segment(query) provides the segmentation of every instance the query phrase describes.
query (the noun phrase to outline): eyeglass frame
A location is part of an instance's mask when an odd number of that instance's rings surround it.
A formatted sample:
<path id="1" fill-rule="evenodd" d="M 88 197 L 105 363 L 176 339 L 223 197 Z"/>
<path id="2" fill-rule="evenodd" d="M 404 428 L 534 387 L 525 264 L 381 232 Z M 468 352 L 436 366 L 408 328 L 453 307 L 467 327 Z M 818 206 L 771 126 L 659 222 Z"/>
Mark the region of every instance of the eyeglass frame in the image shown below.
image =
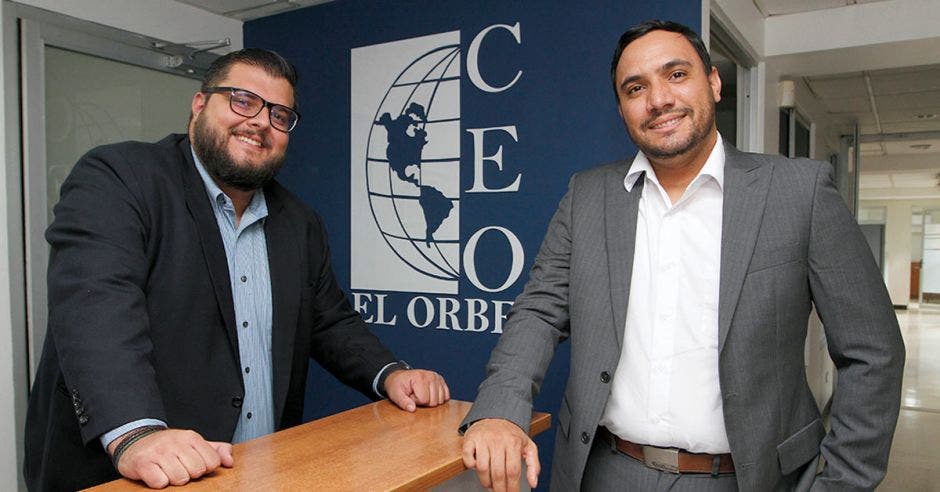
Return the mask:
<path id="1" fill-rule="evenodd" d="M 231 110 L 240 116 L 248 118 L 253 118 L 262 112 L 265 108 L 269 108 L 269 122 L 272 128 L 285 133 L 290 133 L 298 124 L 301 117 L 300 113 L 294 109 L 282 104 L 269 102 L 259 95 L 246 89 L 236 87 L 224 86 L 213 86 L 201 88 L 200 92 L 208 94 L 225 93 L 229 93 L 229 105 Z M 241 113 L 234 108 L 233 101 L 236 91 L 247 93 L 259 99 L 262 103 L 258 111 L 253 115 L 248 115 Z M 292 126 L 286 130 L 276 127 L 272 118 L 271 109 L 276 107 L 285 109 L 297 116 Z"/>

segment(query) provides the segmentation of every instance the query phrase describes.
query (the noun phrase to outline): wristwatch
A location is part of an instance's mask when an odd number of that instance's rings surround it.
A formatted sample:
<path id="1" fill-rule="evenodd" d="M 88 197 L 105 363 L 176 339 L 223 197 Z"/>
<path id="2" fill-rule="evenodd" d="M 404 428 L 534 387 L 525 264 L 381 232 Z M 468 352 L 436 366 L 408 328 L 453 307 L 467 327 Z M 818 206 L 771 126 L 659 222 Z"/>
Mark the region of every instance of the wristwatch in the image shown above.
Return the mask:
<path id="1" fill-rule="evenodd" d="M 385 382 L 389 375 L 398 370 L 411 370 L 412 368 L 408 363 L 403 360 L 399 360 L 388 365 L 381 374 L 376 388 L 383 396 L 387 397 L 385 389 Z"/>

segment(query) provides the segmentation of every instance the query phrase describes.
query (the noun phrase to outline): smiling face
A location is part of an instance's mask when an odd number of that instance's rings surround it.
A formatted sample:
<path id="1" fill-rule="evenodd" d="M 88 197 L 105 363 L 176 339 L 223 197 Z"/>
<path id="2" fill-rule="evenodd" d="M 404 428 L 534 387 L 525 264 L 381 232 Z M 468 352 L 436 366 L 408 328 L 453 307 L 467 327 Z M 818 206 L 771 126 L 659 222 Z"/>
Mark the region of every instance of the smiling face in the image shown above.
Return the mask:
<path id="1" fill-rule="evenodd" d="M 192 103 L 193 116 L 189 130 L 190 139 L 197 155 L 206 169 L 224 191 L 227 186 L 242 191 L 252 191 L 262 187 L 276 175 L 283 163 L 289 139 L 288 134 L 271 127 L 268 107 L 252 118 L 241 116 L 231 110 L 229 93 L 208 94 L 200 92 L 195 94 Z M 215 86 L 232 87 L 248 90 L 273 103 L 294 107 L 293 89 L 286 79 L 274 77 L 261 68 L 243 63 L 234 63 L 225 76 Z"/>
<path id="2" fill-rule="evenodd" d="M 714 66 L 707 70 L 690 42 L 681 34 L 657 29 L 638 38 L 623 49 L 615 74 L 616 88 L 620 113 L 633 141 L 654 164 L 666 164 L 675 161 L 704 163 L 716 140 L 715 105 L 720 99 L 721 82 Z"/>

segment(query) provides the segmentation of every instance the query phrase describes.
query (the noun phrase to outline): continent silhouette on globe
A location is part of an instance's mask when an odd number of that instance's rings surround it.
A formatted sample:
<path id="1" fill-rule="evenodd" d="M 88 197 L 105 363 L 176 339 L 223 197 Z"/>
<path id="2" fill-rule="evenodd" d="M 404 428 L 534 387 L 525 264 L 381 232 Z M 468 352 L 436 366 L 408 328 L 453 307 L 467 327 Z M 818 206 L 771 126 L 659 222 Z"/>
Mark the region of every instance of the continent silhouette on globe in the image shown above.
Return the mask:
<path id="1" fill-rule="evenodd" d="M 459 277 L 459 229 L 458 225 L 459 183 L 459 45 L 451 45 L 433 49 L 414 60 L 400 73 L 388 90 L 375 114 L 368 144 L 366 182 L 372 215 L 383 238 L 399 258 L 414 269 L 433 278 L 456 281 Z M 429 156 L 428 148 L 435 149 Z"/>

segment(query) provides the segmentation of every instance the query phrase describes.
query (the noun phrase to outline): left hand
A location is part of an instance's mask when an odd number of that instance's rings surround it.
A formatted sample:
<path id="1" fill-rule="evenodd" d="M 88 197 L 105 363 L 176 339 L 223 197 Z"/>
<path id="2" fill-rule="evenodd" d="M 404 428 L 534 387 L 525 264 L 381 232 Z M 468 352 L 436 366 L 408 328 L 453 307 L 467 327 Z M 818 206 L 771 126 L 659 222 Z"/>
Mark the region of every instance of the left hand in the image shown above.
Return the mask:
<path id="1" fill-rule="evenodd" d="M 417 406 L 434 407 L 444 403 L 450 399 L 449 389 L 442 376 L 432 371 L 416 369 L 398 370 L 391 373 L 385 380 L 385 392 L 389 400 L 396 404 L 400 408 L 409 412 L 414 412 Z"/>

